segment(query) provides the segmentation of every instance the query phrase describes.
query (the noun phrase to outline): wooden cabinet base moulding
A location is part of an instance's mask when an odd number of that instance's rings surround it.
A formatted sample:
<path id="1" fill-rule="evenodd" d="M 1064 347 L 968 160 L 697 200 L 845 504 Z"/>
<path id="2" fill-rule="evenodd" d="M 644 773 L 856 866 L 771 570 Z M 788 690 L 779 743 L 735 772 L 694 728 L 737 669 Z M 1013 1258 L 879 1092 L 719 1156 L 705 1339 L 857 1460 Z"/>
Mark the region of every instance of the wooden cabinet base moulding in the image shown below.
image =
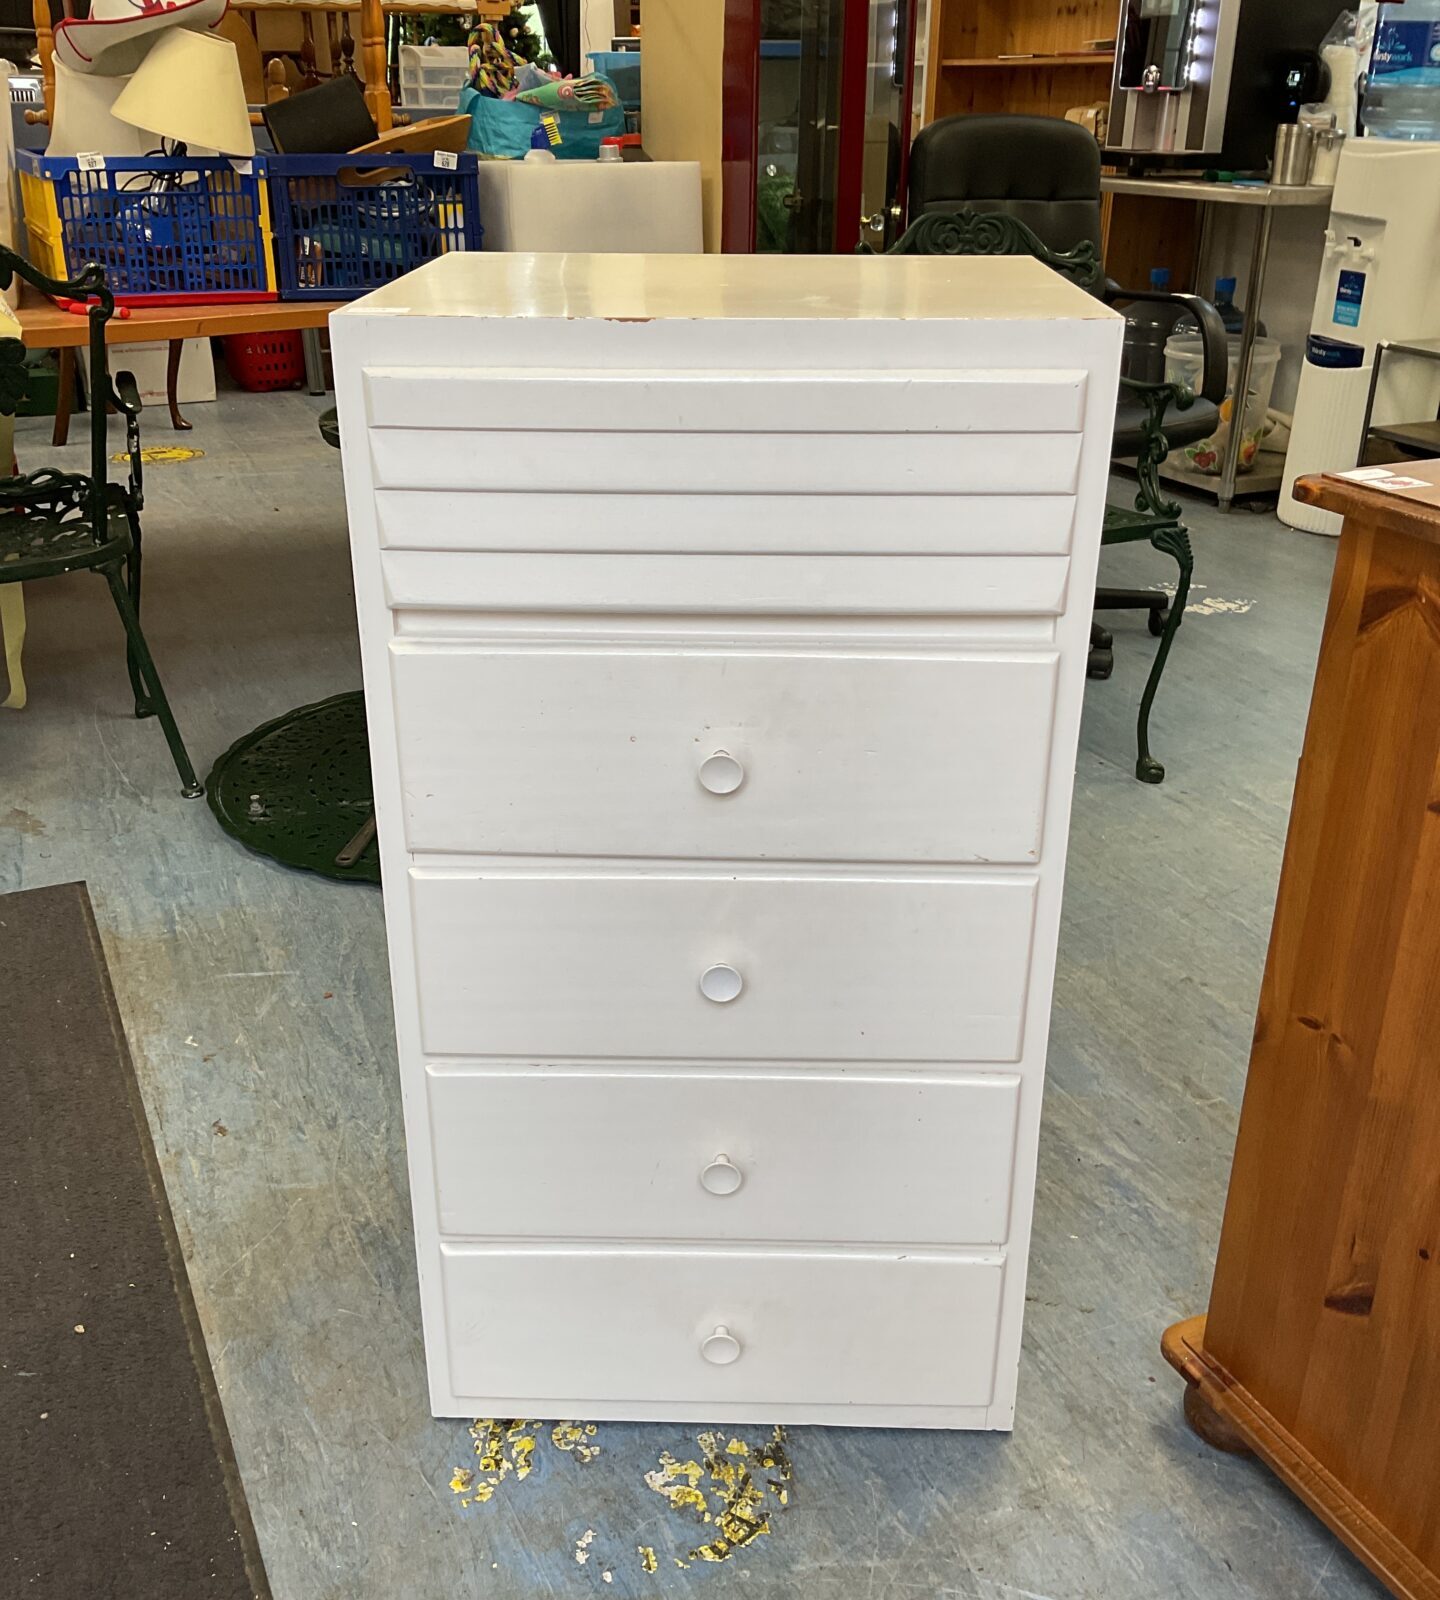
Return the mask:
<path id="1" fill-rule="evenodd" d="M 1440 1080 L 1434 1045 L 1440 1026 L 1440 461 L 1410 463 L 1364 480 L 1335 476 L 1299 480 L 1296 497 L 1345 516 L 1297 783 L 1208 1314 L 1169 1328 L 1161 1351 L 1187 1382 L 1186 1414 L 1199 1435 L 1223 1449 L 1253 1451 L 1401 1600 L 1440 1600 Z"/>
<path id="2" fill-rule="evenodd" d="M 1205 1316 L 1196 1316 L 1167 1328 L 1162 1339 L 1162 1355 L 1186 1379 L 1185 1415 L 1193 1430 L 1212 1447 L 1232 1454 L 1255 1455 L 1301 1499 L 1394 1594 L 1404 1600 L 1440 1600 L 1440 1581 L 1337 1477 L 1303 1447 L 1204 1349 Z"/>

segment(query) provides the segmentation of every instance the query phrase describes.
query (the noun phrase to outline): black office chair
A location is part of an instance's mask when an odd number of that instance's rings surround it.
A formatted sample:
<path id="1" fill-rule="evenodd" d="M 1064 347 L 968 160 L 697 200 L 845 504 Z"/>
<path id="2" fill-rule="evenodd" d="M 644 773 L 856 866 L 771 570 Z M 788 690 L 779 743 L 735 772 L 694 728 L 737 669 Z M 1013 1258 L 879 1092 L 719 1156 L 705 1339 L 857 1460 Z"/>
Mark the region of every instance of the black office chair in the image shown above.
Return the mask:
<path id="1" fill-rule="evenodd" d="M 1226 388 L 1227 350 L 1224 326 L 1213 306 L 1196 295 L 1122 289 L 1104 276 L 1101 262 L 1100 149 L 1093 135 L 1079 125 L 1054 118 L 1001 114 L 945 117 L 924 127 L 913 143 L 909 179 L 909 227 L 891 253 L 1020 254 L 1037 257 L 1108 303 L 1171 302 L 1198 326 L 1205 358 L 1198 397 L 1182 385 L 1121 379 L 1111 455 L 1135 465 L 1139 485 L 1133 506 L 1107 505 L 1102 544 L 1146 541 L 1175 560 L 1180 573 L 1174 598 L 1161 591 L 1097 589 L 1096 610 L 1143 610 L 1160 644 L 1141 701 L 1137 727 L 1137 778 L 1156 784 L 1164 779 L 1164 767 L 1149 754 L 1149 714 L 1186 601 L 1194 559 L 1178 503 L 1161 493 L 1158 470 L 1170 447 L 1209 437 L 1220 427 L 1219 405 Z M 1090 676 L 1109 677 L 1113 663 L 1111 635 L 1097 623 L 1092 629 Z"/>

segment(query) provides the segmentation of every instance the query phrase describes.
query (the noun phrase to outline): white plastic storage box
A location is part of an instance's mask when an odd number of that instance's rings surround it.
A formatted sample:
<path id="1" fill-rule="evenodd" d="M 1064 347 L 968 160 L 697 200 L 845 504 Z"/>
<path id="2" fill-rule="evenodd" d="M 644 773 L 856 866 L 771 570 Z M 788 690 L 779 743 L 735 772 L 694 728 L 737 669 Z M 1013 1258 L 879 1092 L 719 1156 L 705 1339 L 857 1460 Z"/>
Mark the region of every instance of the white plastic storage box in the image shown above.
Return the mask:
<path id="1" fill-rule="evenodd" d="M 463 46 L 400 45 L 399 50 L 400 102 L 407 110 L 431 113 L 456 113 L 460 92 L 468 77 L 468 50 Z"/>

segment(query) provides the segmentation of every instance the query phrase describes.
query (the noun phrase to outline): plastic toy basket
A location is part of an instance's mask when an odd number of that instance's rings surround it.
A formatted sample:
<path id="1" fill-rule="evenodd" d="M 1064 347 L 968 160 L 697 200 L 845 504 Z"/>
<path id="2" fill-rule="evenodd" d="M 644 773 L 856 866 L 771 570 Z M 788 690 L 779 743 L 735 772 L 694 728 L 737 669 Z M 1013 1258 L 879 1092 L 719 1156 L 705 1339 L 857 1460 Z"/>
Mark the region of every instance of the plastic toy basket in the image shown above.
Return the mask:
<path id="1" fill-rule="evenodd" d="M 226 363 L 234 380 L 244 390 L 261 393 L 302 387 L 306 376 L 301 333 L 293 331 L 252 332 L 225 336 L 223 342 Z"/>
<path id="2" fill-rule="evenodd" d="M 52 157 L 20 149 L 16 155 L 32 261 L 45 273 L 60 280 L 73 277 L 90 261 L 101 265 L 117 302 L 162 305 L 259 301 L 277 299 L 271 255 L 268 199 L 258 160 L 245 169 L 220 157 Z"/>
<path id="3" fill-rule="evenodd" d="M 477 155 L 384 154 L 358 163 L 354 155 L 279 155 L 266 158 L 281 295 L 284 299 L 354 299 L 448 252 L 481 248 L 481 237 Z"/>

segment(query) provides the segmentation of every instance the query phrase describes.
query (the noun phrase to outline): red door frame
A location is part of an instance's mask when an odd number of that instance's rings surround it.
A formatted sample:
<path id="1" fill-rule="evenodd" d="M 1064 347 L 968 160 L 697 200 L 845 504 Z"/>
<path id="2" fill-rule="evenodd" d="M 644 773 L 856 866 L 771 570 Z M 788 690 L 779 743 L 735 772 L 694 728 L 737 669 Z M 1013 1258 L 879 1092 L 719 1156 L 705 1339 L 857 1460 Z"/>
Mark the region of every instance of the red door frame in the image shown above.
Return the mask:
<path id="1" fill-rule="evenodd" d="M 860 239 L 868 61 L 868 43 L 871 0 L 845 0 L 842 39 L 842 77 L 840 94 L 835 233 L 831 248 L 837 253 L 849 253 Z"/>
<path id="2" fill-rule="evenodd" d="M 760 0 L 725 0 L 721 124 L 721 251 L 727 253 L 749 253 L 755 251 L 758 166 L 759 29 Z"/>

